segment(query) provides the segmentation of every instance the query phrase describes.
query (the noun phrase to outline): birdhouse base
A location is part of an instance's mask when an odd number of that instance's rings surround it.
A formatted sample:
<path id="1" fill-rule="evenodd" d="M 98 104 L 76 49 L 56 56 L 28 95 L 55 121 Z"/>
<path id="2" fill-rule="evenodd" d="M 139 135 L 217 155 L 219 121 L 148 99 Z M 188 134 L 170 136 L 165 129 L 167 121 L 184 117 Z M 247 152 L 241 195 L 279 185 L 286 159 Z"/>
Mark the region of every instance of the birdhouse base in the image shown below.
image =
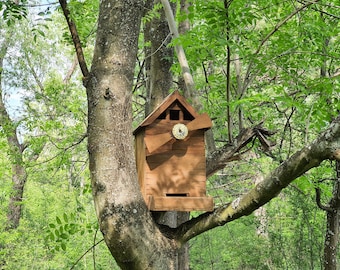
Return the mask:
<path id="1" fill-rule="evenodd" d="M 195 211 L 207 211 L 211 212 L 214 208 L 213 197 L 177 197 L 173 196 L 169 197 L 162 197 L 148 196 L 149 199 L 147 203 L 148 206 L 151 211 L 182 211 L 186 212 Z"/>

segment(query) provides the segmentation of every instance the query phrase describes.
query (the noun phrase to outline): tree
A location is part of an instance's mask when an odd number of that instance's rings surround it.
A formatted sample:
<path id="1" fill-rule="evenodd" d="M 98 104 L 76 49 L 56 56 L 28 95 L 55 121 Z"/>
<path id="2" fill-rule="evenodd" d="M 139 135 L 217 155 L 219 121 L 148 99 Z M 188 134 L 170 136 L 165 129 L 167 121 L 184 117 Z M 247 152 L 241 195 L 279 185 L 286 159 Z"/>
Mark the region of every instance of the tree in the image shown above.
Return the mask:
<path id="1" fill-rule="evenodd" d="M 4 33 L 4 38 L 1 45 L 0 52 L 0 125 L 7 139 L 10 148 L 9 155 L 11 159 L 12 167 L 12 177 L 13 187 L 8 208 L 7 219 L 7 223 L 6 227 L 9 229 L 18 228 L 21 215 L 22 207 L 22 200 L 24 188 L 27 178 L 27 174 L 23 159 L 23 154 L 25 147 L 20 141 L 18 137 L 18 123 L 10 118 L 8 111 L 5 106 L 4 95 L 1 84 L 2 84 L 3 63 L 12 39 L 13 39 L 14 29 L 10 29 L 10 31 Z M 17 8 L 18 18 L 22 16 L 20 8 Z M 17 7 L 18 4 L 16 0 L 13 6 L 9 3 L 9 7 Z M 11 18 L 7 19 L 10 21 Z"/>
<path id="2" fill-rule="evenodd" d="M 176 251 L 186 242 L 199 234 L 248 214 L 268 202 L 292 181 L 310 169 L 319 165 L 325 159 L 339 159 L 339 150 L 340 118 L 336 119 L 328 129 L 313 142 L 290 157 L 245 195 L 235 199 L 232 203 L 221 206 L 210 213 L 205 213 L 184 223 L 175 229 L 156 223 L 147 209 L 139 191 L 133 154 L 131 105 L 131 93 L 140 22 L 143 10 L 143 1 L 102 1 L 100 6 L 96 44 L 91 66 L 91 71 L 87 69 L 76 30 L 67 9 L 66 1 L 60 0 L 69 25 L 78 54 L 79 63 L 83 73 L 88 99 L 88 145 L 93 193 L 99 224 L 107 245 L 115 259 L 122 269 L 172 269 Z M 218 164 L 218 160 L 227 156 L 231 157 L 255 135 L 244 133 L 239 136 L 238 144 L 229 149 L 225 147 L 207 160 Z M 213 168 L 207 173 L 212 173 L 218 168 Z"/>

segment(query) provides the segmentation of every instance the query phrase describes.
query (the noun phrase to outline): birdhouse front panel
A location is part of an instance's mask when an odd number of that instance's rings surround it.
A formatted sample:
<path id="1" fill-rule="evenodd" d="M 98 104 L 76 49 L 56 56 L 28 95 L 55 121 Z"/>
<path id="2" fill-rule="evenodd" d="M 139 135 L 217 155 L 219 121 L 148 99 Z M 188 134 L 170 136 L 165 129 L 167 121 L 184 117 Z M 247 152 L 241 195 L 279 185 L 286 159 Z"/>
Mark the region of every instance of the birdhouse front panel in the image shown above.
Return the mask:
<path id="1" fill-rule="evenodd" d="M 206 129 L 211 127 L 211 120 L 206 114 L 198 115 L 182 96 L 175 92 L 166 99 L 144 122 L 143 128 L 135 130 L 137 167 L 140 185 L 143 196 L 150 210 L 157 211 L 189 211 L 198 210 L 211 211 L 213 208 L 213 202 L 212 198 L 206 196 L 206 165 L 205 152 L 204 133 Z"/>
<path id="2" fill-rule="evenodd" d="M 171 151 L 165 151 L 162 153 L 146 156 L 146 166 L 145 171 L 146 185 L 145 195 L 168 196 L 183 196 L 194 197 L 205 196 L 205 188 L 206 182 L 205 170 L 204 145 L 202 141 L 202 136 L 195 136 L 197 137 L 192 137 L 186 141 L 177 141 L 171 144 L 168 148 L 172 147 Z"/>

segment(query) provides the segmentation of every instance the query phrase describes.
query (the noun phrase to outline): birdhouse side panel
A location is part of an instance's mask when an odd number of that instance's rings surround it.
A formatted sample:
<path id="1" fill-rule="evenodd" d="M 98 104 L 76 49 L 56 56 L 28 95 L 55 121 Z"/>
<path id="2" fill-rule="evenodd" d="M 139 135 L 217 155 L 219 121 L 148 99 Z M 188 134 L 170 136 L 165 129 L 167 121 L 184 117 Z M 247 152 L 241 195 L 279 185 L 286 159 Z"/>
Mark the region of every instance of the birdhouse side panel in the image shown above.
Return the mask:
<path id="1" fill-rule="evenodd" d="M 145 152 L 144 135 L 144 131 L 139 132 L 141 133 L 136 134 L 135 139 L 135 154 L 137 171 L 138 175 L 138 179 L 142 194 L 145 199 L 145 162 L 146 164 L 145 156 Z"/>

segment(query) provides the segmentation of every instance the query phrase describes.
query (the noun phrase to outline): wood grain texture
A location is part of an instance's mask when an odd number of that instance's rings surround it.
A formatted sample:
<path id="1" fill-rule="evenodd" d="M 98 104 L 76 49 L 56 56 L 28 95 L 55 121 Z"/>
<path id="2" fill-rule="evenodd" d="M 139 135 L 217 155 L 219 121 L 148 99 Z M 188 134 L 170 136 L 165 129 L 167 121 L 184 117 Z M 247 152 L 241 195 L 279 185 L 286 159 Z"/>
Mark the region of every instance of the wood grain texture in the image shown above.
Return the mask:
<path id="1" fill-rule="evenodd" d="M 157 211 L 191 211 L 196 210 L 211 211 L 213 207 L 213 202 L 212 198 L 206 197 L 206 169 L 205 146 L 204 136 L 205 130 L 211 126 L 211 120 L 207 114 L 198 115 L 179 93 L 175 92 L 166 99 L 154 112 L 149 115 L 135 131 L 136 143 L 136 158 L 139 181 L 144 199 L 150 210 Z M 182 140 L 176 140 L 172 134 L 172 127 L 179 123 L 190 126 L 190 130 L 187 137 Z"/>

